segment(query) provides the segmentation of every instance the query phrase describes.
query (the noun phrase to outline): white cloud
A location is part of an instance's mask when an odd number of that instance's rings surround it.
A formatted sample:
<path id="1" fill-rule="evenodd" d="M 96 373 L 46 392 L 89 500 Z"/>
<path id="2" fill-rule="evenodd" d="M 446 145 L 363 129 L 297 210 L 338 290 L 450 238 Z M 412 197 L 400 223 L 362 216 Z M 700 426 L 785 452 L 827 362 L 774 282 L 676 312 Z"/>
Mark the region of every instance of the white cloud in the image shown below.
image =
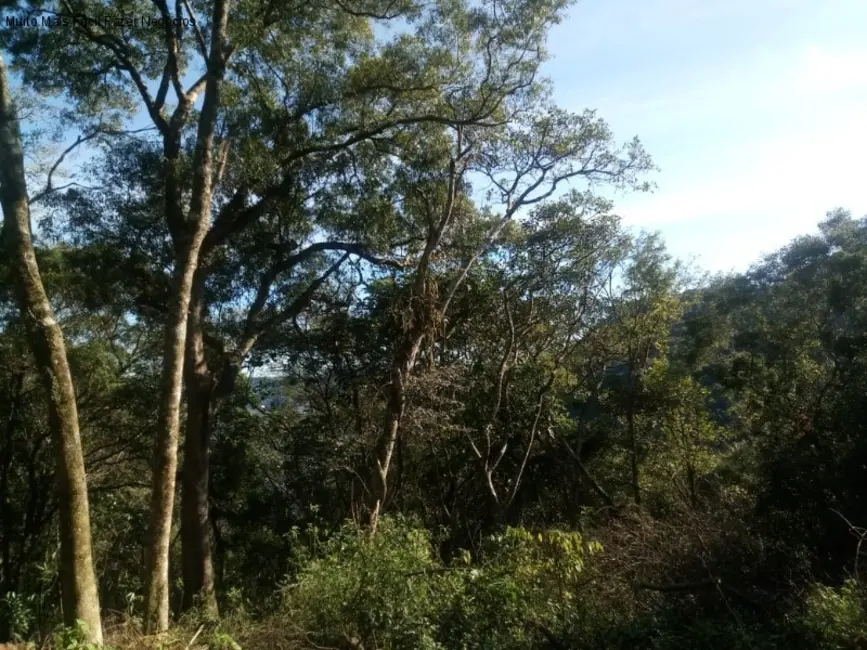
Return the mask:
<path id="1" fill-rule="evenodd" d="M 715 141 L 711 145 L 718 150 L 718 158 L 708 157 L 699 141 L 682 155 L 702 164 L 702 169 L 680 159 L 681 173 L 659 177 L 660 191 L 655 195 L 633 199 L 623 205 L 622 212 L 629 223 L 651 227 L 690 220 L 750 213 L 767 215 L 768 219 L 787 220 L 805 214 L 815 223 L 827 210 L 841 204 L 867 210 L 867 119 L 867 91 L 861 96 L 850 97 L 852 89 L 867 89 L 867 50 L 842 52 L 810 47 L 789 74 L 780 76 L 764 90 L 763 105 L 777 117 L 778 128 L 771 136 L 749 138 L 755 134 L 724 133 L 728 142 Z"/>
<path id="2" fill-rule="evenodd" d="M 836 51 L 814 45 L 808 47 L 804 57 L 803 68 L 799 81 L 802 90 L 814 94 L 844 91 L 854 89 L 863 89 L 867 84 L 867 49 L 858 50 L 852 49 L 848 50 Z"/>
<path id="3" fill-rule="evenodd" d="M 561 69 L 562 78 L 571 80 L 584 73 L 592 84 L 557 83 L 564 103 L 574 108 L 591 102 L 622 137 L 638 133 L 661 168 L 658 193 L 617 199 L 618 209 L 627 224 L 662 230 L 680 249 L 679 256 L 696 252 L 714 269 L 728 260 L 742 267 L 763 251 L 773 250 L 798 234 L 812 230 L 827 210 L 840 206 L 867 214 L 867 45 L 859 28 L 867 17 L 865 0 L 829 0 L 819 4 L 805 0 L 733 0 L 725 3 L 654 0 L 632 2 L 643 19 L 624 27 L 612 14 L 623 9 L 597 0 L 586 4 L 597 9 L 586 21 L 600 30 L 595 36 L 589 26 L 564 27 L 562 38 L 569 66 Z"/>
<path id="4" fill-rule="evenodd" d="M 662 182 L 664 189 L 653 195 L 625 203 L 621 211 L 631 224 L 652 225 L 719 216 L 736 215 L 746 212 L 767 214 L 769 218 L 784 218 L 787 213 L 811 212 L 818 217 L 826 210 L 840 204 L 854 203 L 867 208 L 867 185 L 864 181 L 867 168 L 863 158 L 867 148 L 867 129 L 859 124 L 850 124 L 847 130 L 840 129 L 836 134 L 796 134 L 743 148 L 743 165 L 735 168 L 707 170 L 708 175 L 693 182 Z"/>

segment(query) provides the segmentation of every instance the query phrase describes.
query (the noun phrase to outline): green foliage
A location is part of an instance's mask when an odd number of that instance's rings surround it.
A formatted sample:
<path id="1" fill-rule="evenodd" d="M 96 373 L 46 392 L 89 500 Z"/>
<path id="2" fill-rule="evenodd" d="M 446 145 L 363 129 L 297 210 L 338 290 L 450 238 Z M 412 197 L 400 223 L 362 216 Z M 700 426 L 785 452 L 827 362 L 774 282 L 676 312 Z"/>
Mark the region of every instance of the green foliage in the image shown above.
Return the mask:
<path id="1" fill-rule="evenodd" d="M 385 518 L 374 538 L 348 527 L 330 539 L 319 558 L 311 560 L 284 594 L 290 618 L 320 643 L 336 643 L 350 639 L 388 650 L 472 648 L 512 649 L 536 647 L 541 629 L 550 630 L 562 625 L 576 597 L 576 580 L 588 555 L 600 551 L 599 544 L 585 543 L 578 534 L 553 531 L 537 534 L 515 527 L 489 539 L 480 558 L 472 559 L 466 551 L 454 563 L 444 564 L 435 554 L 429 532 L 399 519 Z"/>
<path id="2" fill-rule="evenodd" d="M 87 627 L 85 622 L 78 620 L 75 627 L 60 626 L 54 633 L 53 638 L 54 650 L 100 650 L 100 646 L 87 641 Z"/>
<path id="3" fill-rule="evenodd" d="M 0 600 L 0 607 L 1 615 L 8 621 L 10 638 L 19 642 L 29 638 L 35 618 L 36 594 L 23 595 L 8 591 Z"/>
<path id="4" fill-rule="evenodd" d="M 602 551 L 599 543 L 585 542 L 579 534 L 552 530 L 536 534 L 521 528 L 509 528 L 504 532 L 489 539 L 478 563 L 469 563 L 469 573 L 462 576 L 441 626 L 445 648 L 479 649 L 486 648 L 508 649 L 533 648 L 548 634 L 562 633 L 562 627 L 572 614 L 577 600 L 581 598 L 578 578 L 588 555 Z"/>
<path id="5" fill-rule="evenodd" d="M 133 630 L 142 606 L 141 574 L 163 340 L 181 242 L 197 239 L 185 231 L 198 160 L 213 160 L 213 204 L 194 280 L 186 383 L 187 441 L 211 466 L 182 469 L 183 496 L 201 489 L 207 523 L 193 555 L 209 544 L 222 620 L 205 619 L 195 606 L 175 619 L 185 638 L 217 650 L 278 646 L 245 633 L 274 615 L 293 643 L 386 650 L 514 650 L 534 648 L 847 648 L 866 643 L 864 595 L 850 579 L 839 587 L 815 586 L 816 575 L 832 584 L 853 572 L 855 522 L 867 521 L 867 222 L 841 210 L 747 271 L 697 287 L 657 234 L 628 232 L 595 187 L 647 190 L 652 161 L 637 139 L 621 144 L 594 110 L 570 112 L 553 105 L 553 89 L 540 75 L 549 29 L 563 17 L 568 0 L 327 0 L 315 3 L 232 0 L 224 64 L 206 63 L 196 31 L 75 25 L 53 29 L 0 28 L 24 106 L 62 95 L 50 126 L 24 124 L 28 148 L 49 132 L 60 142 L 86 133 L 89 163 L 73 185 L 45 196 L 39 209 L 38 262 L 64 334 L 76 387 L 102 608 L 124 612 Z M 57 492 L 47 488 L 58 474 L 39 369 L 27 351 L 4 260 L 0 261 L 0 578 L 0 634 L 13 638 L 44 635 L 58 620 Z M 61 10 L 92 15 L 193 13 L 210 41 L 213 1 L 64 0 Z M 182 84 L 225 65 L 225 81 L 204 93 L 217 102 L 213 135 L 198 131 L 201 93 Z M 375 536 L 340 522 L 365 519 L 377 480 L 383 480 L 385 516 Z M 54 634 L 57 650 L 91 650 L 78 627 Z M 13 8 L 39 15 L 57 10 L 56 2 L 25 0 Z M 185 572 L 171 566 L 172 600 L 180 600 Z M 142 118 L 156 127 L 118 135 L 116 128 Z M 393 453 L 383 441 L 383 422 L 397 423 Z M 280 611 L 265 613 L 280 590 Z"/>
<path id="6" fill-rule="evenodd" d="M 292 618 L 302 627 L 324 643 L 341 642 L 345 639 L 361 639 L 364 645 L 374 642 L 383 649 L 438 648 L 435 638 L 435 616 L 442 579 L 433 572 L 441 567 L 433 555 L 429 533 L 399 520 L 385 519 L 375 537 L 371 539 L 348 526 L 331 538 L 324 547 L 322 556 L 313 560 L 301 570 L 296 581 L 286 591 L 286 602 Z"/>
<path id="7" fill-rule="evenodd" d="M 241 647 L 229 633 L 221 630 L 215 630 L 210 636 L 207 642 L 207 647 L 211 650 L 241 650 Z"/>
<path id="8" fill-rule="evenodd" d="M 838 588 L 818 584 L 811 588 L 806 599 L 802 622 L 807 631 L 816 640 L 817 646 L 831 650 L 845 650 L 862 647 L 867 641 L 867 597 L 863 588 L 855 580 L 849 578 Z"/>
<path id="9" fill-rule="evenodd" d="M 686 506 L 698 507 L 710 476 L 726 459 L 728 450 L 725 430 L 718 426 L 711 418 L 708 407 L 710 392 L 690 376 L 680 376 L 671 369 L 666 358 L 655 360 L 645 375 L 645 390 L 654 407 L 648 415 L 652 427 L 647 445 L 645 483 L 658 503 L 677 501 Z"/>

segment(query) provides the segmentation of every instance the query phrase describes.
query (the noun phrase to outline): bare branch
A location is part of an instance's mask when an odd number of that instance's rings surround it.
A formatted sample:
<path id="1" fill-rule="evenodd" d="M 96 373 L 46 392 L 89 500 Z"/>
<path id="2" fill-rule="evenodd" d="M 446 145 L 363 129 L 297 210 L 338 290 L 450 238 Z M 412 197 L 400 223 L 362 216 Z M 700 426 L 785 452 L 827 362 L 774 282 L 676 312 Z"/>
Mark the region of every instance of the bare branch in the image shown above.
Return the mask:
<path id="1" fill-rule="evenodd" d="M 65 159 L 70 154 L 81 145 L 102 135 L 125 135 L 143 132 L 152 130 L 153 127 L 146 128 L 126 131 L 102 128 L 98 128 L 87 135 L 79 135 L 75 142 L 64 150 L 49 170 L 45 188 L 33 197 L 29 199 L 31 205 L 35 204 L 55 192 L 73 186 L 79 186 L 78 183 L 71 182 L 61 186 L 53 186 L 53 176 Z"/>
<path id="2" fill-rule="evenodd" d="M 183 0 L 183 4 L 186 10 L 188 15 L 193 23 L 194 31 L 199 49 L 200 53 L 206 61 L 208 57 L 208 49 L 203 35 L 196 21 L 188 0 Z"/>
<path id="3" fill-rule="evenodd" d="M 179 101 L 183 101 L 184 93 L 180 78 L 180 62 L 179 41 L 173 29 L 173 21 L 166 0 L 151 0 L 158 10 L 164 22 L 164 31 L 165 43 L 167 51 L 167 59 L 163 75 L 163 82 L 161 82 L 161 89 L 167 74 L 174 89 Z M 161 110 L 163 106 L 158 104 L 156 109 Z"/>
<path id="4" fill-rule="evenodd" d="M 110 50 L 116 58 L 120 68 L 126 71 L 136 87 L 155 126 L 164 134 L 169 131 L 169 124 L 165 119 L 155 101 L 151 96 L 144 79 L 139 71 L 132 62 L 126 44 L 113 39 L 106 34 L 99 34 L 91 27 L 97 22 L 88 17 L 76 13 L 72 8 L 67 0 L 61 0 L 63 7 L 70 17 L 75 18 L 74 25 L 87 39 Z"/>

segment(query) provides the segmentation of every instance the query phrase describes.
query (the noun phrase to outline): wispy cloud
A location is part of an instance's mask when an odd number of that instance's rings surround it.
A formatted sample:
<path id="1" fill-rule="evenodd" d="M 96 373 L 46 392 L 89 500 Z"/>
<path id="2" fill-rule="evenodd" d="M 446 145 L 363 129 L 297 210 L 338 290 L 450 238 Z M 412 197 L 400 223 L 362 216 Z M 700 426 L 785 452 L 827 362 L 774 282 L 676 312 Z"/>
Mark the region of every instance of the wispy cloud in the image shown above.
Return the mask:
<path id="1" fill-rule="evenodd" d="M 827 210 L 840 206 L 867 213 L 867 119 L 867 50 L 837 50 L 812 45 L 792 61 L 790 68 L 770 78 L 762 89 L 749 98 L 741 88 L 742 105 L 732 111 L 754 112 L 757 129 L 741 120 L 739 124 L 716 122 L 723 129 L 714 134 L 711 126 L 701 142 L 673 148 L 669 160 L 675 173 L 662 173 L 658 180 L 661 189 L 654 195 L 630 198 L 620 210 L 628 224 L 663 230 L 673 244 L 682 239 L 680 254 L 697 252 L 704 264 L 715 269 L 721 264 L 745 267 L 756 255 L 782 245 L 795 236 L 811 229 Z M 699 122 L 724 111 L 715 103 L 712 109 L 684 121 Z M 695 112 L 702 103 L 700 91 L 681 110 Z M 705 96 L 706 103 L 727 102 L 716 89 Z M 676 110 L 668 114 L 676 131 L 678 115 Z M 725 255 L 719 255 L 721 242 L 727 241 Z M 729 231 L 733 227 L 739 234 L 733 240 Z"/>
<path id="2" fill-rule="evenodd" d="M 835 50 L 816 45 L 812 45 L 807 48 L 803 58 L 802 71 L 798 78 L 802 91 L 811 94 L 837 93 L 842 91 L 859 90 L 867 89 L 867 49 L 857 49 Z"/>
<path id="3" fill-rule="evenodd" d="M 736 259 L 744 267 L 752 255 L 775 248 L 797 234 L 812 229 L 827 210 L 840 206 L 867 213 L 867 161 L 867 48 L 861 26 L 867 23 L 867 4 L 860 0 L 784 0 L 709 2 L 678 0 L 626 0 L 616 3 L 587 0 L 574 8 L 573 17 L 556 36 L 552 49 L 557 58 L 551 68 L 560 101 L 574 109 L 595 105 L 620 136 L 639 135 L 661 168 L 658 193 L 617 200 L 626 223 L 661 230 L 679 255 L 697 253 L 712 266 Z M 721 244 L 740 251 L 718 255 Z"/>
<path id="4" fill-rule="evenodd" d="M 858 51 L 834 51 L 812 46 L 807 49 L 791 73 L 779 76 L 767 84 L 760 97 L 745 101 L 765 104 L 764 110 L 774 112 L 781 127 L 769 136 L 749 135 L 740 139 L 737 133 L 720 134 L 725 142 L 708 142 L 710 146 L 721 151 L 719 157 L 704 167 L 659 177 L 660 191 L 655 195 L 630 202 L 623 210 L 631 222 L 644 225 L 672 223 L 684 220 L 749 212 L 764 212 L 770 217 L 813 210 L 817 221 L 824 210 L 838 204 L 851 202 L 867 209 L 867 184 L 864 179 L 867 168 L 867 49 Z M 696 143 L 696 158 L 708 162 L 701 153 L 702 143 Z"/>

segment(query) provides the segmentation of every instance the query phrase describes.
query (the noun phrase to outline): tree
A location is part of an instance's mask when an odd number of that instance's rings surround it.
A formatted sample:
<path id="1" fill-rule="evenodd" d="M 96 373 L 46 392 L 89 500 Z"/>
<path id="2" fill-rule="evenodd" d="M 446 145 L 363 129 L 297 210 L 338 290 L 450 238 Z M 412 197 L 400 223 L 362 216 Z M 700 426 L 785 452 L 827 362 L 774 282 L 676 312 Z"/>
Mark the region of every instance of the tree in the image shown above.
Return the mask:
<path id="1" fill-rule="evenodd" d="M 615 398 L 619 409 L 626 421 L 626 434 L 629 459 L 632 496 L 637 505 L 641 505 L 640 464 L 642 453 L 638 419 L 642 408 L 644 388 L 644 376 L 653 358 L 666 353 L 672 328 L 682 314 L 682 303 L 676 291 L 681 280 L 679 265 L 671 265 L 663 244 L 656 234 L 639 238 L 619 280 L 623 283 L 622 292 L 611 296 L 610 306 L 611 318 L 616 325 L 615 344 L 617 350 L 618 372 L 622 374 L 622 389 Z"/>
<path id="2" fill-rule="evenodd" d="M 509 126 L 500 132 L 467 134 L 458 126 L 446 147 L 436 175 L 421 177 L 432 186 L 420 203 L 427 227 L 422 230 L 424 245 L 408 277 L 410 288 L 403 321 L 408 324 L 398 339 L 390 371 L 388 403 L 383 430 L 377 444 L 370 522 L 373 531 L 387 495 L 388 474 L 399 433 L 405 400 L 404 384 L 413 371 L 424 340 L 435 341 L 439 327 L 447 319 L 452 300 L 476 262 L 498 242 L 503 230 L 520 211 L 542 203 L 570 180 L 582 178 L 591 183 L 606 181 L 616 185 L 638 187 L 637 176 L 650 168 L 650 161 L 636 141 L 618 151 L 608 128 L 591 113 L 576 115 L 554 110 L 544 115 L 531 114 L 525 118 L 518 117 L 523 110 L 519 104 Z M 476 173 L 491 183 L 498 198 L 481 210 L 490 220 L 481 239 L 458 259 L 440 293 L 433 260 L 461 217 L 465 198 L 465 180 L 470 173 Z M 423 186 L 419 178 L 407 193 L 411 195 Z M 511 108 L 509 98 L 504 98 L 504 107 Z"/>
<path id="3" fill-rule="evenodd" d="M 4 218 L 2 231 L 4 247 L 10 259 L 22 319 L 26 325 L 29 346 L 37 361 L 48 398 L 48 414 L 57 455 L 57 479 L 60 525 L 60 564 L 64 620 L 70 626 L 82 620 L 87 627 L 87 639 L 96 644 L 102 644 L 102 631 L 98 593 L 92 558 L 89 504 L 75 393 L 62 333 L 57 323 L 41 278 L 32 241 L 29 203 L 20 130 L 4 61 L 0 56 L 0 197 Z"/>
<path id="4" fill-rule="evenodd" d="M 664 476 L 663 491 L 674 486 L 678 497 L 694 510 L 699 508 L 701 500 L 699 481 L 707 477 L 725 457 L 726 443 L 724 432 L 711 419 L 708 406 L 709 392 L 690 376 L 680 376 L 672 369 L 667 356 L 657 358 L 648 370 L 645 379 L 645 389 L 648 395 L 647 417 L 651 422 L 653 437 L 648 442 L 648 465 L 653 465 L 649 470 L 654 477 Z"/>
<path id="5" fill-rule="evenodd" d="M 165 336 L 158 429 L 155 442 L 149 542 L 146 557 L 147 586 L 145 623 L 148 631 L 162 631 L 168 627 L 169 552 L 174 496 L 187 317 L 194 275 L 202 242 L 210 221 L 213 190 L 214 137 L 228 52 L 226 40 L 230 0 L 217 0 L 210 15 L 211 33 L 207 51 L 200 30 L 197 34 L 206 72 L 186 90 L 182 84 L 182 50 L 180 34 L 172 28 L 172 17 L 166 3 L 154 3 L 165 23 L 164 37 L 165 57 L 161 70 L 159 90 L 154 98 L 145 81 L 146 69 L 138 65 L 151 48 L 159 48 L 160 41 L 140 33 L 141 40 L 134 41 L 104 30 L 93 17 L 107 8 L 98 2 L 61 2 L 61 15 L 75 27 L 65 33 L 24 34 L 17 52 L 24 62 L 35 52 L 51 61 L 56 48 L 75 48 L 80 56 L 76 64 L 62 69 L 60 77 L 71 84 L 67 88 L 82 107 L 82 116 L 96 115 L 99 124 L 107 111 L 115 111 L 135 92 L 161 136 L 164 162 L 164 216 L 173 241 L 175 260 Z M 205 99 L 199 116 L 192 164 L 189 202 L 185 201 L 182 174 L 182 135 L 201 91 Z M 84 80 L 95 67 L 114 71 L 107 85 L 116 90 L 118 100 L 94 100 L 108 88 Z M 178 104 L 169 117 L 165 114 L 167 94 L 171 84 Z M 40 14 L 44 7 L 35 2 L 30 11 Z"/>
<path id="6" fill-rule="evenodd" d="M 467 366 L 466 393 L 462 395 L 468 442 L 487 492 L 494 521 L 517 522 L 509 513 L 542 442 L 563 440 L 563 429 L 572 425 L 560 400 L 575 378 L 570 369 L 599 319 L 607 278 L 622 256 L 625 243 L 618 220 L 608 213 L 612 205 L 589 194 L 573 192 L 560 200 L 540 205 L 485 257 L 483 268 L 471 277 L 475 289 L 462 297 L 459 309 L 475 316 L 471 319 L 452 318 L 446 344 Z"/>

